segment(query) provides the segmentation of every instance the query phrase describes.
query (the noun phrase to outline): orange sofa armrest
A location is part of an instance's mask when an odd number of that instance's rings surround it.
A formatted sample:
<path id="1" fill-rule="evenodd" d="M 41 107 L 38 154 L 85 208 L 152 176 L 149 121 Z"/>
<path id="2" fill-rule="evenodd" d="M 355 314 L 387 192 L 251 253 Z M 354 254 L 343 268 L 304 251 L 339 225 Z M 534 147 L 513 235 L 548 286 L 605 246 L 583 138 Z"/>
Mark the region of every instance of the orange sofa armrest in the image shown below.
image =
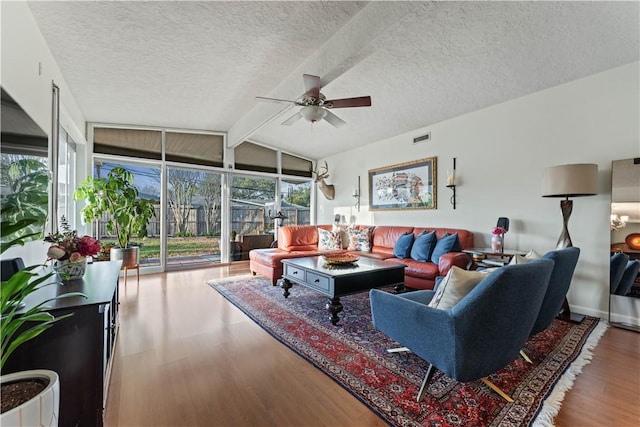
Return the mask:
<path id="1" fill-rule="evenodd" d="M 439 268 L 439 275 L 442 276 L 446 275 L 450 269 L 454 265 L 466 270 L 470 266 L 471 262 L 470 258 L 466 253 L 460 252 L 450 252 L 445 254 L 440 257 L 438 266 Z"/>

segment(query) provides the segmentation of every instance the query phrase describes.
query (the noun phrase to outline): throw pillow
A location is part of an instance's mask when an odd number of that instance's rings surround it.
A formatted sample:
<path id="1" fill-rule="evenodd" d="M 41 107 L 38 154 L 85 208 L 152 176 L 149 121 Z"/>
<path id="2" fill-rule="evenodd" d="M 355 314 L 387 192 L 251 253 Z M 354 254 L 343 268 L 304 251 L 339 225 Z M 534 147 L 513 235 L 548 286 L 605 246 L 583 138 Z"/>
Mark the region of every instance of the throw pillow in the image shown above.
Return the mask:
<path id="1" fill-rule="evenodd" d="M 435 230 L 429 233 L 423 231 L 415 240 L 411 249 L 410 257 L 416 261 L 420 261 L 425 262 L 429 260 L 432 252 L 435 246 L 437 238 L 436 237 Z"/>
<path id="2" fill-rule="evenodd" d="M 517 254 L 510 259 L 509 265 L 522 264 L 533 261 L 534 260 L 542 258 L 539 254 L 532 250 L 531 249 L 528 253 L 523 256 Z"/>
<path id="3" fill-rule="evenodd" d="M 409 258 L 412 249 L 412 245 L 414 241 L 414 237 L 413 233 L 408 232 L 400 236 L 396 242 L 393 249 L 393 253 L 396 258 Z"/>
<path id="4" fill-rule="evenodd" d="M 431 255 L 431 261 L 437 265 L 441 256 L 445 254 L 453 251 L 456 246 L 460 247 L 458 239 L 458 233 L 451 234 L 453 235 L 446 234 L 436 242 L 435 246 Z"/>
<path id="5" fill-rule="evenodd" d="M 318 245 L 318 250 L 331 250 L 342 249 L 341 235 L 339 231 L 337 232 L 329 231 L 318 227 L 319 240 Z"/>
<path id="6" fill-rule="evenodd" d="M 347 249 L 351 250 L 369 252 L 371 249 L 371 229 L 367 227 L 362 229 L 347 229 L 348 241 L 348 245 Z"/>
<path id="7" fill-rule="evenodd" d="M 485 273 L 474 271 L 467 271 L 456 266 L 452 266 L 448 273 L 440 282 L 436 292 L 428 305 L 431 307 L 444 310 L 449 310 L 470 292 L 474 289 L 477 284 L 488 275 Z"/>

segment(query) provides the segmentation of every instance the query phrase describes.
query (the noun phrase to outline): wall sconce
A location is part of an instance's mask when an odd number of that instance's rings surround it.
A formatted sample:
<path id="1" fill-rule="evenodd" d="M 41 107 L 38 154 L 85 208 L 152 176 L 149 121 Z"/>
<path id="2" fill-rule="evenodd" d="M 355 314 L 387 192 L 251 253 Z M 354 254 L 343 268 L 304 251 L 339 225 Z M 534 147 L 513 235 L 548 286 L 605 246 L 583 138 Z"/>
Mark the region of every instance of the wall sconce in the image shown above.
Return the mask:
<path id="1" fill-rule="evenodd" d="M 453 206 L 453 209 L 456 209 L 456 185 L 455 181 L 456 165 L 456 158 L 453 158 L 453 169 L 451 170 L 447 170 L 447 183 L 446 187 L 451 189 L 453 191 L 453 195 L 451 197 L 450 201 Z"/>
<path id="2" fill-rule="evenodd" d="M 284 219 L 288 219 L 288 217 L 284 215 L 283 215 L 281 211 L 278 211 L 276 215 L 272 217 L 270 214 L 269 218 L 273 220 L 277 220 L 278 222 L 278 226 L 281 227 Z"/>
<path id="3" fill-rule="evenodd" d="M 353 192 L 353 196 L 356 200 L 355 205 L 355 207 L 359 213 L 360 211 L 360 197 L 361 192 L 360 187 L 360 176 L 358 176 L 358 182 L 357 187 L 354 187 Z"/>

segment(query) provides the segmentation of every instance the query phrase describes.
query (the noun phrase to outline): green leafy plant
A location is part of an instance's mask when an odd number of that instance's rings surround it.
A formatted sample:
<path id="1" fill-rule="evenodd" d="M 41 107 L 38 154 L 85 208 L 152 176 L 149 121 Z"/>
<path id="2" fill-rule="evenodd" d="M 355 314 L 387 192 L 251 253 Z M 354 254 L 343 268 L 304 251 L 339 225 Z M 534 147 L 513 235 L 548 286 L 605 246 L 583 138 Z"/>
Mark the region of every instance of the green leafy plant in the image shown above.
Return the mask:
<path id="1" fill-rule="evenodd" d="M 147 227 L 151 219 L 155 216 L 155 212 L 152 200 L 139 198 L 137 189 L 134 185 L 134 178 L 132 173 L 121 167 L 116 167 L 109 172 L 106 178 L 94 178 L 90 177 L 83 181 L 74 193 L 74 200 L 84 200 L 86 204 L 82 211 L 83 220 L 88 223 L 102 219 L 105 213 L 109 214 L 109 218 L 106 224 L 107 231 L 116 235 L 119 248 L 130 248 L 131 236 L 143 237 L 147 236 Z"/>
<path id="2" fill-rule="evenodd" d="M 45 164 L 38 160 L 27 158 L 22 158 L 9 163 L 2 163 L 0 173 L 3 184 L 9 188 L 9 194 L 3 195 L 0 208 L 2 225 L 8 227 L 6 237 L 11 236 L 24 242 L 38 239 L 42 237 L 48 213 L 48 170 Z"/>
<path id="3" fill-rule="evenodd" d="M 56 322 L 72 315 L 73 313 L 67 315 L 55 317 L 50 313 L 46 311 L 47 304 L 56 299 L 71 297 L 85 297 L 83 293 L 75 292 L 66 293 L 44 301 L 22 312 L 19 311 L 25 306 L 24 301 L 31 294 L 46 286 L 58 284 L 50 278 L 55 274 L 51 271 L 41 270 L 46 265 L 33 265 L 15 273 L 6 281 L 2 281 L 0 289 L 0 311 L 2 316 L 0 320 L 0 371 L 2 371 L 7 360 L 16 348 L 22 344 L 36 337 L 49 328 Z M 11 247 L 24 244 L 24 230 L 36 225 L 38 219 L 32 218 L 13 223 L 3 221 L 0 225 L 0 253 L 3 253 Z"/>

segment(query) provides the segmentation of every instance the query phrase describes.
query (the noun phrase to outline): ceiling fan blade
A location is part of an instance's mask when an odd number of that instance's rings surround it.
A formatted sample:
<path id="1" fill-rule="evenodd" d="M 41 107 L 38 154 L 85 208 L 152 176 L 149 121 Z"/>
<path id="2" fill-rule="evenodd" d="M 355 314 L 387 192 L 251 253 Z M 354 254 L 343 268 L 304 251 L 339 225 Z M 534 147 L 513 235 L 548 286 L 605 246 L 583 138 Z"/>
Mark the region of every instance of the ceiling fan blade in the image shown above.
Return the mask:
<path id="1" fill-rule="evenodd" d="M 327 113 L 324 117 L 324 121 L 325 120 L 335 127 L 338 128 L 343 126 L 347 123 L 341 119 L 330 111 L 327 111 Z"/>
<path id="2" fill-rule="evenodd" d="M 263 101 L 275 103 L 286 103 L 296 105 L 302 105 L 296 101 L 280 99 L 256 96 L 256 100 L 261 101 Z"/>
<path id="3" fill-rule="evenodd" d="M 305 95 L 312 97 L 318 100 L 320 96 L 320 92 L 321 84 L 320 77 L 306 74 L 303 74 L 303 77 L 305 89 Z"/>
<path id="4" fill-rule="evenodd" d="M 302 116 L 300 112 L 298 112 L 280 124 L 287 126 L 291 126 L 292 125 L 300 119 L 302 118 Z"/>
<path id="5" fill-rule="evenodd" d="M 371 100 L 370 96 L 365 96 L 361 97 L 327 100 L 324 102 L 323 106 L 327 108 L 341 108 L 358 107 L 362 107 L 371 106 Z"/>

